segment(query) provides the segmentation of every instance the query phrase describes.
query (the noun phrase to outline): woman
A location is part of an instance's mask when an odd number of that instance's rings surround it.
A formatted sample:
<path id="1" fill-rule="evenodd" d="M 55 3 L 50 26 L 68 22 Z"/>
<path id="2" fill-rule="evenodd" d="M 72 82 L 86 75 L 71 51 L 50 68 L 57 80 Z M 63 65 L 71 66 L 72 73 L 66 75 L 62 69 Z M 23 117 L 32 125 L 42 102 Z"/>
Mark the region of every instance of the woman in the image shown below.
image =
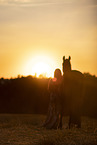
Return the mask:
<path id="1" fill-rule="evenodd" d="M 61 92 L 62 76 L 61 71 L 60 69 L 56 69 L 54 73 L 54 78 L 49 80 L 48 87 L 48 88 L 50 99 L 48 111 L 48 113 L 47 117 L 43 126 L 47 128 L 48 129 L 54 129 L 61 128 L 60 121 L 62 120 L 60 120 L 62 108 L 61 103 Z"/>

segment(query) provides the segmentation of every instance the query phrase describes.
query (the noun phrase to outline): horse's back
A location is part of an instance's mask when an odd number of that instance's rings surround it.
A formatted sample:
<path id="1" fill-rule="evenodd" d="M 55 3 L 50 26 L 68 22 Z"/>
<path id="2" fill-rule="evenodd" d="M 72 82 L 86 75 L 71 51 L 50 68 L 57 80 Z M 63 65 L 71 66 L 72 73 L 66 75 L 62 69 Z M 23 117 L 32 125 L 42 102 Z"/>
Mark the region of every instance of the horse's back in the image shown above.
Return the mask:
<path id="1" fill-rule="evenodd" d="M 77 81 L 83 81 L 83 79 L 84 75 L 79 71 L 76 70 L 72 70 L 71 73 L 71 79 Z"/>

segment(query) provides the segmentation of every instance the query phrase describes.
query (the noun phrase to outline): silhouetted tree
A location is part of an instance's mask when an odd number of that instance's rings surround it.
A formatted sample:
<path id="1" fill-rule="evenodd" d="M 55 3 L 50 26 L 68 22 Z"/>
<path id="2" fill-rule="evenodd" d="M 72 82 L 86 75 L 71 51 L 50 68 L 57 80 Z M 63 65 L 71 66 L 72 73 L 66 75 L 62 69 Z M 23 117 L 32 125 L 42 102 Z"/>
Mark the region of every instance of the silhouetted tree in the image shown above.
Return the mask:
<path id="1" fill-rule="evenodd" d="M 1 78 L 0 81 L 0 113 L 47 113 L 48 106 L 49 100 L 48 90 L 47 89 L 49 78 L 38 78 L 30 76 L 25 77 L 23 76 L 20 77 L 8 79 Z M 82 108 L 83 115 L 94 116 L 92 117 L 97 117 L 97 77 L 86 73 L 84 73 L 85 92 L 83 105 Z M 65 115 L 68 114 L 67 110 L 65 110 Z"/>

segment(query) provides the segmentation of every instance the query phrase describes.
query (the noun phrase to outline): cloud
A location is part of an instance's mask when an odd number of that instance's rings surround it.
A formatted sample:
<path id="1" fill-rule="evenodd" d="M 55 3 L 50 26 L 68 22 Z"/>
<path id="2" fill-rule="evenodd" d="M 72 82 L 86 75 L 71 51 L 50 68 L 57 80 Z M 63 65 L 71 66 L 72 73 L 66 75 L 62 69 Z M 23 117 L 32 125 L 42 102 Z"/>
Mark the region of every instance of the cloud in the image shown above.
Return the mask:
<path id="1" fill-rule="evenodd" d="M 71 3 L 71 0 L 0 0 L 0 5 L 14 5 L 27 6 L 34 6 L 43 5 L 47 5 L 60 4 L 67 4 Z"/>
<path id="2" fill-rule="evenodd" d="M 96 7 L 97 5 L 97 0 L 80 0 L 75 2 L 77 3 L 77 4 L 81 6 Z"/>
<path id="3" fill-rule="evenodd" d="M 11 5 L 24 4 L 30 4 L 31 2 L 31 0 L 1 0 L 0 3 L 2 5 Z"/>
<path id="4" fill-rule="evenodd" d="M 86 8 L 85 7 L 97 8 L 97 0 L 0 0 L 0 6 L 17 6 L 30 7 L 45 6 L 50 6 L 48 5 L 52 6 L 50 5 L 55 6 L 60 6 L 64 7 L 64 9 L 69 7 L 71 10 L 72 12 L 72 8 L 75 12 L 75 9 L 84 8 L 82 7 Z"/>

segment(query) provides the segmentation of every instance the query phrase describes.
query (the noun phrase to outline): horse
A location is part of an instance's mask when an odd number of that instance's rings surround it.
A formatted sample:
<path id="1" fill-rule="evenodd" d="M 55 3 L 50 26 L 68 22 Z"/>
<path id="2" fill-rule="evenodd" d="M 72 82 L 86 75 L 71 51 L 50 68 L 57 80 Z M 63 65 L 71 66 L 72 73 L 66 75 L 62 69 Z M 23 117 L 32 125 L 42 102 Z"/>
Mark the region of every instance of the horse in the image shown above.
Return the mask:
<path id="1" fill-rule="evenodd" d="M 65 59 L 65 56 L 63 56 L 63 61 L 62 65 L 63 69 L 63 78 L 62 89 L 62 93 L 64 101 L 61 102 L 65 102 L 65 105 L 67 105 L 69 116 L 69 121 L 68 125 L 70 129 L 72 127 L 75 126 L 78 128 L 81 128 L 81 110 L 83 99 L 83 86 L 84 76 L 81 72 L 76 70 L 72 70 L 71 65 L 71 61 L 70 63 L 71 58 L 70 55 L 68 59 Z M 61 116 L 61 122 L 60 122 L 62 126 L 62 114 Z M 61 108 L 64 108 L 64 104 L 63 107 Z"/>

